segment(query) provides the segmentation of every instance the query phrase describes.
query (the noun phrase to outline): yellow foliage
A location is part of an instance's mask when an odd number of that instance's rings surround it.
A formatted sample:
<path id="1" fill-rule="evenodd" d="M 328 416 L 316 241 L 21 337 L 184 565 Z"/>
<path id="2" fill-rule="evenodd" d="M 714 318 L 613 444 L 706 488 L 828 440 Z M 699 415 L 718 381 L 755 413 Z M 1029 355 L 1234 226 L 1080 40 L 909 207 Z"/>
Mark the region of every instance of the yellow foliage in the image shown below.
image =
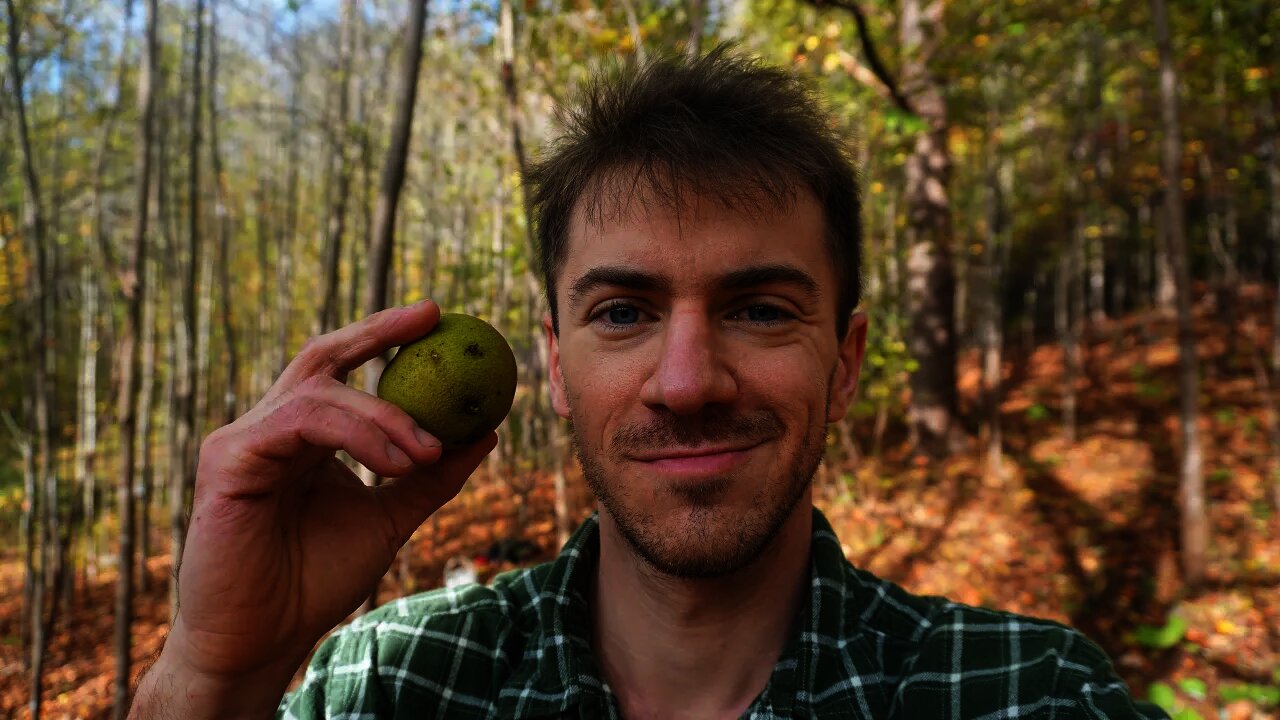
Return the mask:
<path id="1" fill-rule="evenodd" d="M 817 48 L 820 43 L 820 39 L 815 35 L 811 35 L 805 39 L 804 44 L 805 49 L 811 52 Z"/>

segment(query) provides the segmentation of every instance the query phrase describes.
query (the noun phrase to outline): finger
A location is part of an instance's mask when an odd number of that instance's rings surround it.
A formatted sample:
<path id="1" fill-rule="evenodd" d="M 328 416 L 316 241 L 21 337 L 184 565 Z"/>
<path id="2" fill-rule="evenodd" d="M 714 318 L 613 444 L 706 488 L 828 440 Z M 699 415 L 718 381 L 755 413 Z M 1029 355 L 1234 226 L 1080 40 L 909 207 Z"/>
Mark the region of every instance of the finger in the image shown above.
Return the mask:
<path id="1" fill-rule="evenodd" d="M 392 308 L 375 313 L 347 326 L 308 341 L 286 368 L 263 399 L 271 399 L 295 387 L 307 378 L 316 375 L 325 375 L 344 382 L 348 373 L 392 348 L 408 343 L 425 335 L 434 327 L 440 316 L 440 309 L 433 301 L 424 300 L 412 305 Z"/>
<path id="2" fill-rule="evenodd" d="M 313 395 L 332 405 L 339 407 L 378 426 L 399 449 L 403 451 L 418 465 L 433 464 L 440 458 L 442 447 L 440 441 L 424 430 L 402 409 L 391 403 L 346 385 L 328 376 L 314 376 L 304 382 L 299 391 Z"/>
<path id="3" fill-rule="evenodd" d="M 375 492 L 393 526 L 393 533 L 398 546 L 406 542 L 417 527 L 444 504 L 454 498 L 484 458 L 497 445 L 497 434 L 492 432 L 484 438 L 468 446 L 452 449 L 442 456 L 437 463 L 375 488 Z"/>
<path id="4" fill-rule="evenodd" d="M 219 441 L 218 450 L 237 460 L 242 465 L 232 471 L 217 473 L 222 477 L 235 478 L 238 487 L 226 488 L 230 493 L 251 494 L 271 491 L 281 478 L 298 474 L 280 472 L 280 466 L 313 463 L 339 449 L 344 450 L 355 460 L 376 473 L 391 477 L 402 476 L 415 466 L 413 460 L 393 442 L 377 424 L 314 394 L 300 394 L 283 403 L 263 419 Z"/>

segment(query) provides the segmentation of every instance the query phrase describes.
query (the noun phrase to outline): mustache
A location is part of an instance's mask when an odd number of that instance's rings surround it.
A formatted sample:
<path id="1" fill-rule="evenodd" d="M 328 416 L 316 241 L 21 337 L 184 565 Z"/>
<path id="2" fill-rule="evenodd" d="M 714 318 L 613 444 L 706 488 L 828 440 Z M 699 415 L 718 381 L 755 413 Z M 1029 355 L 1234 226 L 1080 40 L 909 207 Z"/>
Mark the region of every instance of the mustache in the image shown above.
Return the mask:
<path id="1" fill-rule="evenodd" d="M 720 408 L 709 408 L 695 415 L 677 415 L 668 411 L 659 411 L 652 421 L 621 426 L 613 433 L 612 446 L 624 454 L 629 450 L 657 450 L 675 447 L 693 447 L 718 444 L 755 444 L 781 436 L 785 430 L 784 424 L 774 412 L 764 409 L 747 412 L 741 412 Z"/>

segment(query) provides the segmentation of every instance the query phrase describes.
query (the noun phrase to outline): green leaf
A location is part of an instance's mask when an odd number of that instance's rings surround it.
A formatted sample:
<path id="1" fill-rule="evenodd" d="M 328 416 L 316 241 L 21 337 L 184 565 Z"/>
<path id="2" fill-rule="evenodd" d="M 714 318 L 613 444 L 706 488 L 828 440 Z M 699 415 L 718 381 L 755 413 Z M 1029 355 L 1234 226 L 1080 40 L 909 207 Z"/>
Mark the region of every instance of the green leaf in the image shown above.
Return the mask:
<path id="1" fill-rule="evenodd" d="M 1178 681 L 1179 688 L 1188 696 L 1196 700 L 1204 700 L 1207 695 L 1207 686 L 1205 682 L 1197 678 L 1183 678 Z"/>
<path id="2" fill-rule="evenodd" d="M 1152 684 L 1148 690 L 1148 700 L 1159 706 L 1167 712 L 1172 713 L 1176 702 L 1176 698 L 1174 690 L 1168 685 L 1164 683 L 1158 682 Z"/>
<path id="3" fill-rule="evenodd" d="M 1007 27 L 1007 31 L 1010 36 L 1019 36 L 1026 33 L 1026 25 L 1023 23 L 1012 23 Z"/>
<path id="4" fill-rule="evenodd" d="M 1182 640 L 1188 628 L 1187 621 L 1179 616 L 1175 615 L 1170 617 L 1166 625 L 1160 628 L 1143 625 L 1138 627 L 1134 634 L 1136 642 L 1145 647 L 1160 649 L 1166 649 L 1172 647 Z"/>
<path id="5" fill-rule="evenodd" d="M 1172 715 L 1173 720 L 1203 720 L 1203 718 L 1196 710 L 1189 708 L 1182 708 Z"/>
<path id="6" fill-rule="evenodd" d="M 1280 705 L 1280 687 L 1235 682 L 1233 683 L 1225 683 L 1219 686 L 1218 693 L 1221 700 L 1226 703 L 1242 700 L 1250 701 L 1262 706 Z"/>

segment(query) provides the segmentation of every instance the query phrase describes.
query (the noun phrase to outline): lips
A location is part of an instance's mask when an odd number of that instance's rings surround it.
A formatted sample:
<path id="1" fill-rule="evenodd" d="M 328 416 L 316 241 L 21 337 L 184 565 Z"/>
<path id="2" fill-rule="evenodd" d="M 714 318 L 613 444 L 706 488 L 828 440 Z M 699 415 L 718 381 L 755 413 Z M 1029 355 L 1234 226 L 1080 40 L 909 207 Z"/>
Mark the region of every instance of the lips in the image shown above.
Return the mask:
<path id="1" fill-rule="evenodd" d="M 745 460 L 749 452 L 760 443 L 746 445 L 724 446 L 711 446 L 688 448 L 668 448 L 638 454 L 632 458 L 650 469 L 661 473 L 686 476 L 708 475 L 726 472 Z"/>

